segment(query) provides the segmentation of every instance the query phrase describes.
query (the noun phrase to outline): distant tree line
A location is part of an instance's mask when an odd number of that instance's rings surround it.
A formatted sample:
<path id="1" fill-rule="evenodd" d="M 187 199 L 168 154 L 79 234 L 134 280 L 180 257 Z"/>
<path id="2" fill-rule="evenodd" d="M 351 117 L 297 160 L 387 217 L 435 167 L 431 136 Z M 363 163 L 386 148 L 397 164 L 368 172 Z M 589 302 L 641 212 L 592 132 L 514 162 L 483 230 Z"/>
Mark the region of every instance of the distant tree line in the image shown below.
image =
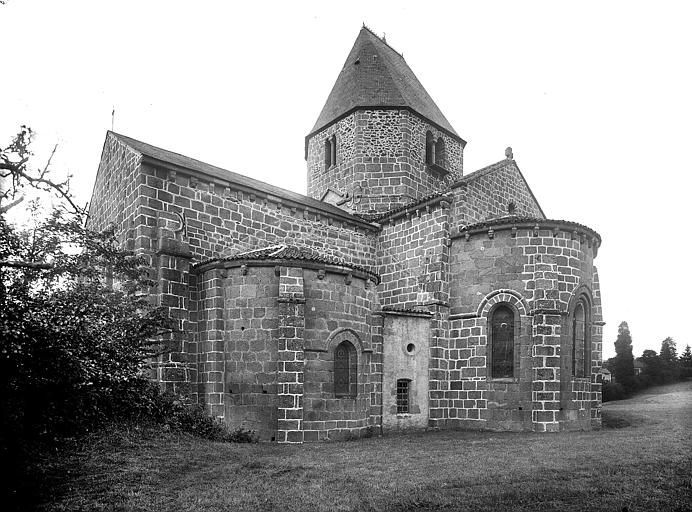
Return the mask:
<path id="1" fill-rule="evenodd" d="M 615 344 L 616 356 L 606 361 L 603 365 L 610 370 L 613 378 L 612 382 L 603 382 L 603 401 L 616 400 L 625 398 L 638 391 L 653 386 L 667 384 L 683 380 L 692 379 L 692 352 L 689 343 L 678 357 L 676 342 L 670 337 L 665 338 L 661 343 L 660 353 L 650 349 L 644 350 L 641 357 L 635 359 L 633 355 L 631 334 L 627 322 L 622 321 L 618 329 L 618 334 Z M 636 365 L 639 371 L 635 371 L 635 361 L 640 363 Z"/>

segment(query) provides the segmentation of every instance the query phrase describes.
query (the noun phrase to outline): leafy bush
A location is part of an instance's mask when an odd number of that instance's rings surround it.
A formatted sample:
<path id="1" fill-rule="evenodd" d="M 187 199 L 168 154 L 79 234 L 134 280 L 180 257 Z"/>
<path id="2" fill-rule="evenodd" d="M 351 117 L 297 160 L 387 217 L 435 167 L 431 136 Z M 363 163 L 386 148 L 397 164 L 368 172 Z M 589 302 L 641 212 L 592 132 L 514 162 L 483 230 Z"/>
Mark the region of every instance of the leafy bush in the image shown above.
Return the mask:
<path id="1" fill-rule="evenodd" d="M 185 433 L 213 441 L 247 443 L 258 442 L 258 437 L 254 431 L 239 428 L 231 431 L 220 421 L 207 415 L 202 405 L 189 403 L 184 397 L 177 396 L 171 393 L 161 392 L 159 385 L 144 378 L 140 378 L 132 381 L 118 390 L 114 400 L 109 407 L 108 413 L 111 418 L 129 418 L 132 422 L 144 424 L 152 423 L 164 426 L 172 431 Z"/>
<path id="2" fill-rule="evenodd" d="M 626 397 L 625 388 L 620 384 L 616 382 L 609 382 L 603 384 L 602 391 L 602 401 L 605 402 L 622 399 Z"/>

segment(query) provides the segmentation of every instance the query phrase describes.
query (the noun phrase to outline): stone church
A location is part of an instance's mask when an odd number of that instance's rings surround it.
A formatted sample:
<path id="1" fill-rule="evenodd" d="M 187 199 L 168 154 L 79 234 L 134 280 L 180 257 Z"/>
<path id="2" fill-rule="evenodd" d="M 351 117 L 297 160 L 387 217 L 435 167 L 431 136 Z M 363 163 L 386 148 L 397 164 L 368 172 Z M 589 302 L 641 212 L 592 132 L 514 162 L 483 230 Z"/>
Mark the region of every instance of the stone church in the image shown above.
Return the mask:
<path id="1" fill-rule="evenodd" d="M 490 429 L 546 432 L 600 427 L 602 320 L 598 273 L 593 263 L 602 239 L 594 230 L 578 223 L 547 218 L 507 147 L 504 159 L 468 174 L 463 167 L 465 143 L 431 98 L 400 53 L 364 26 L 305 142 L 308 181 L 305 196 L 109 131 L 106 137 L 90 208 L 90 226 L 96 230 L 115 223 L 124 245 L 150 262 L 154 301 L 168 308 L 180 328 L 166 340 L 170 351 L 153 365 L 152 375 L 165 388 L 204 404 L 209 413 L 231 426 L 256 430 L 263 440 L 290 443 L 355 438 L 405 429 Z"/>

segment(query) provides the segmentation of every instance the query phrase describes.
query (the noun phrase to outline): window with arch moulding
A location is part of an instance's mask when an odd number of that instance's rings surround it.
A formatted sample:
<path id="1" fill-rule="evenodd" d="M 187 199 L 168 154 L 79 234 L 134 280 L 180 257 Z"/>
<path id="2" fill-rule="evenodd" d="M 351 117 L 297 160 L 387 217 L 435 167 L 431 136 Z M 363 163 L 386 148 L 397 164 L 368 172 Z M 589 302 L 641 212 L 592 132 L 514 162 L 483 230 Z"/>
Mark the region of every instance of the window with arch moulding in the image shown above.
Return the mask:
<path id="1" fill-rule="evenodd" d="M 517 366 L 516 358 L 518 349 L 515 345 L 518 340 L 517 324 L 514 310 L 506 304 L 500 304 L 492 310 L 488 322 L 488 346 L 487 350 L 489 375 L 491 379 L 515 379 Z"/>
<path id="2" fill-rule="evenodd" d="M 357 353 L 353 344 L 348 341 L 343 341 L 336 346 L 334 353 L 334 371 L 333 375 L 334 383 L 334 395 L 338 398 L 355 398 L 357 395 Z"/>
<path id="3" fill-rule="evenodd" d="M 585 378 L 589 376 L 590 370 L 590 311 L 586 299 L 582 297 L 578 302 L 574 310 L 572 318 L 572 375 L 579 378 Z"/>

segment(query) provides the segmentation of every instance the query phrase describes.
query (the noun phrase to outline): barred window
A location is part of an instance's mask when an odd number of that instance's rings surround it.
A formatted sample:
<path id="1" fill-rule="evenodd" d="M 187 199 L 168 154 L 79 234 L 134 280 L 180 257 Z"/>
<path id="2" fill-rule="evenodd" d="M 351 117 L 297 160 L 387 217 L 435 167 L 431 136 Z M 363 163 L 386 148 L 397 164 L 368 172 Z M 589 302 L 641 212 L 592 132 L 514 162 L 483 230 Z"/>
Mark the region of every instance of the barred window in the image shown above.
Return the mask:
<path id="1" fill-rule="evenodd" d="M 409 413 L 410 397 L 410 380 L 406 379 L 397 379 L 396 394 L 397 413 Z"/>

